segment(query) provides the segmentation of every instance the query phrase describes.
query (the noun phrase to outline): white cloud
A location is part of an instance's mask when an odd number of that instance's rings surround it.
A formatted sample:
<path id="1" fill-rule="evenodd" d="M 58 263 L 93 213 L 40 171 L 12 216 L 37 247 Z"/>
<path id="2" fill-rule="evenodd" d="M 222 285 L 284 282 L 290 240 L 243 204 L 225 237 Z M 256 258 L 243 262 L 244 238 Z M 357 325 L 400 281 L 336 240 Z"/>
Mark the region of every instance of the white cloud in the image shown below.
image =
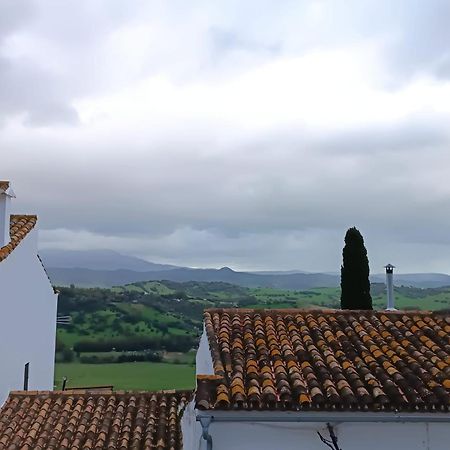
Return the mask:
<path id="1" fill-rule="evenodd" d="M 35 1 L 23 12 L 11 1 L 3 12 L 12 20 L 0 20 L 0 79 L 7 88 L 0 91 L 0 141 L 3 177 L 13 180 L 18 197 L 16 209 L 39 212 L 43 246 L 70 248 L 110 248 L 169 263 L 260 269 L 338 270 L 343 236 L 348 226 L 359 226 L 365 235 L 374 268 L 391 261 L 402 269 L 450 271 L 450 257 L 445 257 L 448 241 L 450 191 L 447 181 L 450 105 L 450 82 L 444 72 L 449 53 L 448 39 L 436 44 L 431 21 L 444 36 L 448 32 L 437 15 L 445 12 L 445 4 L 438 1 L 423 14 L 423 9 L 406 2 L 389 3 L 350 1 L 344 6 L 329 1 L 309 2 L 174 2 L 104 1 Z"/>

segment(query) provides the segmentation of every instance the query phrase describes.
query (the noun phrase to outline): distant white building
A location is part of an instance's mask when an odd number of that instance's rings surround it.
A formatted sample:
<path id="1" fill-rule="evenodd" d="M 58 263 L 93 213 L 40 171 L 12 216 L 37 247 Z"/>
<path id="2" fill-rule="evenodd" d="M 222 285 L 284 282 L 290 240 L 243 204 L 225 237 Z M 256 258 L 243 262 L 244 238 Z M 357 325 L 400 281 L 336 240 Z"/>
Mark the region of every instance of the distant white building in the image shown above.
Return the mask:
<path id="1" fill-rule="evenodd" d="M 11 199 L 15 197 L 8 181 L 0 181 L 0 353 L 1 368 L 0 375 L 0 406 L 4 402 L 10 391 L 24 388 L 24 379 L 25 365 L 29 363 L 28 389 L 33 390 L 53 390 L 56 328 L 57 296 L 53 289 L 37 252 L 37 215 L 11 215 L 10 210 Z"/>

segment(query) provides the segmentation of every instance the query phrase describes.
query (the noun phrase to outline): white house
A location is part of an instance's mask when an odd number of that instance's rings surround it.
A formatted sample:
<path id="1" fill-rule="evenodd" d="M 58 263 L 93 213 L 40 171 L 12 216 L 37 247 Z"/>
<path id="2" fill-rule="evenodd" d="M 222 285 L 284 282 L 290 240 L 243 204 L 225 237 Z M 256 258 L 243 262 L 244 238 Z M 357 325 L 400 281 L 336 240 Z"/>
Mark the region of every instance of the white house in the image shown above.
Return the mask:
<path id="1" fill-rule="evenodd" d="M 218 309 L 205 311 L 204 331 L 197 356 L 197 391 L 183 415 L 182 424 L 184 449 L 244 450 L 322 450 L 330 448 L 336 450 L 449 450 L 450 443 L 450 317 L 436 313 L 391 311 L 387 312 L 319 310 L 266 310 Z"/>
<path id="2" fill-rule="evenodd" d="M 28 362 L 28 390 L 53 390 L 57 303 L 57 295 L 53 289 L 37 253 L 37 215 L 11 215 L 10 211 L 11 201 L 15 196 L 8 181 L 0 181 L 0 300 L 1 304 L 0 323 L 0 406 L 4 402 L 10 391 L 24 388 L 25 366 Z"/>

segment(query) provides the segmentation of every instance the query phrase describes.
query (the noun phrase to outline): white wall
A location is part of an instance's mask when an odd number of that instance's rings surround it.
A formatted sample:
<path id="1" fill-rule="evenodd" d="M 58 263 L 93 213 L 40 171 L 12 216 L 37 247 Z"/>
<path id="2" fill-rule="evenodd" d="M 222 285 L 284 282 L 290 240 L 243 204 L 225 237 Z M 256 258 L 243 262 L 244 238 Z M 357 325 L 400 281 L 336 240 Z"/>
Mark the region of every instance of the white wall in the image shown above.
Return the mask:
<path id="1" fill-rule="evenodd" d="M 183 413 L 181 420 L 181 424 L 183 444 L 183 450 L 196 450 L 202 448 L 206 448 L 205 441 L 201 439 L 201 430 L 200 426 L 196 421 L 196 415 L 194 407 L 194 401 L 191 401 L 186 407 Z"/>
<path id="2" fill-rule="evenodd" d="M 196 375 L 214 375 L 214 371 L 212 358 L 208 340 L 206 332 L 203 326 L 203 332 L 200 340 L 198 349 L 196 355 Z"/>
<path id="3" fill-rule="evenodd" d="M 37 256 L 37 230 L 33 229 L 4 261 L 0 261 L 0 359 L 1 363 L 0 380 L 0 406 L 4 402 L 10 390 L 23 389 L 23 376 L 25 363 L 30 362 L 29 385 L 30 390 L 53 390 L 57 302 L 57 297 Z"/>
<path id="4" fill-rule="evenodd" d="M 230 423 L 212 422 L 209 429 L 213 442 L 213 450 L 326 450 L 330 449 L 319 438 L 317 431 L 321 432 L 324 437 L 329 438 L 326 424 L 318 423 Z M 341 423 L 334 426 L 340 448 L 346 450 L 450 450 L 450 425 L 438 423 Z M 206 449 L 206 443 L 201 437 L 201 426 L 197 424 L 194 431 L 186 429 L 195 420 L 188 410 L 187 417 L 182 418 L 184 450 L 194 450 Z"/>

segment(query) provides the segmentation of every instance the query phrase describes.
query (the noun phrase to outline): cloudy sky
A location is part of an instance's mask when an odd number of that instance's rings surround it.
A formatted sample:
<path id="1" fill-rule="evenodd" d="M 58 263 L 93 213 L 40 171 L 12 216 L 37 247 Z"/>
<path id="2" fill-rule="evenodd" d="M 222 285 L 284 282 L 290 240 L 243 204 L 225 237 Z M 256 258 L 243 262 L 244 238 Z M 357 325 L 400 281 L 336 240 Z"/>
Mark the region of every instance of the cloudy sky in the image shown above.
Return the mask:
<path id="1" fill-rule="evenodd" d="M 1 0 L 0 9 L 0 179 L 11 179 L 16 195 L 15 211 L 39 214 L 41 248 L 91 249 L 108 248 L 154 261 L 201 267 L 229 266 L 238 269 L 301 269 L 309 271 L 339 271 L 344 233 L 349 226 L 357 225 L 365 238 L 372 271 L 381 271 L 384 264 L 392 261 L 401 271 L 450 272 L 450 2 L 443 0 L 252 1 L 52 0 Z"/>

